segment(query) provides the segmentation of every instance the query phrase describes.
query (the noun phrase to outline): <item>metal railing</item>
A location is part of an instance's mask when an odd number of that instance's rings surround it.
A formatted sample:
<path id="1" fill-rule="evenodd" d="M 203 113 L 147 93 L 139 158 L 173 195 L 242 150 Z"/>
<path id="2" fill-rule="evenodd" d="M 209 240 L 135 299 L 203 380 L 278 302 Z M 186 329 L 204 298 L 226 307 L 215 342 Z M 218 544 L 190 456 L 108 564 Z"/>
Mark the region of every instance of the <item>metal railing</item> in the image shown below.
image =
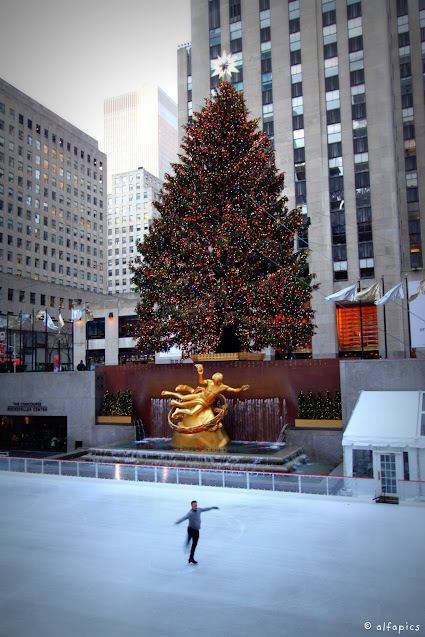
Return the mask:
<path id="1" fill-rule="evenodd" d="M 289 492 L 320 495 L 361 496 L 373 498 L 375 494 L 375 480 L 368 478 L 343 477 L 328 475 L 312 475 L 293 473 L 280 473 L 256 471 L 173 467 L 158 465 L 145 465 L 46 459 L 34 458 L 0 457 L 0 471 L 65 476 L 173 484 L 182 484 L 202 486 L 212 486 L 247 489 Z"/>

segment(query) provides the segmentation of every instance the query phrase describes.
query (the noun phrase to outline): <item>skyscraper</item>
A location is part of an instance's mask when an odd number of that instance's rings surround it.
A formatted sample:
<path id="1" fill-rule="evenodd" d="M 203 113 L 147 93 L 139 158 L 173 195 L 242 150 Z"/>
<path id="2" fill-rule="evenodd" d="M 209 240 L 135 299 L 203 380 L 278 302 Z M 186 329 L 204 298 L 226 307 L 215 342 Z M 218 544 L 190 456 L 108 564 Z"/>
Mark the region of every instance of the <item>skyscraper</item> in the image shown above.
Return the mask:
<path id="1" fill-rule="evenodd" d="M 154 217 L 158 214 L 153 207 L 153 202 L 159 199 L 159 193 L 162 186 L 162 181 L 142 168 L 112 176 L 112 189 L 108 197 L 108 239 L 107 243 L 108 287 L 109 294 L 130 292 L 132 287 L 131 282 L 132 273 L 128 265 L 134 262 L 137 252 L 137 243 L 141 242 L 148 231 Z"/>
<path id="2" fill-rule="evenodd" d="M 171 172 L 170 162 L 177 162 L 177 107 L 174 101 L 158 86 L 144 83 L 138 90 L 127 94 L 106 99 L 104 103 L 104 139 L 105 151 L 108 157 L 108 170 L 110 176 L 134 170 L 141 166 L 153 175 L 163 180 L 164 174 Z M 112 190 L 111 177 L 108 182 L 108 194 Z"/>
<path id="3" fill-rule="evenodd" d="M 106 175 L 106 155 L 98 150 L 98 142 L 9 84 L 0 78 L 0 268 L 5 274 L 96 292 L 104 292 L 103 268 L 104 262 L 104 211 Z"/>
<path id="4" fill-rule="evenodd" d="M 179 48 L 179 125 L 183 125 L 216 89 L 218 78 L 211 75 L 211 64 L 224 50 L 232 54 L 239 71 L 231 80 L 245 95 L 248 108 L 274 144 L 277 167 L 286 174 L 285 192 L 291 208 L 300 206 L 312 223 L 304 237 L 298 237 L 298 247 L 308 246 L 310 270 L 316 273 L 320 287 L 312 301 L 317 329 L 311 347 L 313 357 L 358 356 L 402 357 L 408 354 L 410 337 L 406 299 L 378 308 L 371 300 L 360 303 L 323 303 L 324 297 L 353 284 L 364 290 L 381 280 L 383 292 L 405 280 L 417 282 L 424 278 L 422 234 L 424 219 L 425 182 L 420 177 L 425 171 L 424 124 L 425 0 L 202 0 L 191 0 L 192 42 Z"/>

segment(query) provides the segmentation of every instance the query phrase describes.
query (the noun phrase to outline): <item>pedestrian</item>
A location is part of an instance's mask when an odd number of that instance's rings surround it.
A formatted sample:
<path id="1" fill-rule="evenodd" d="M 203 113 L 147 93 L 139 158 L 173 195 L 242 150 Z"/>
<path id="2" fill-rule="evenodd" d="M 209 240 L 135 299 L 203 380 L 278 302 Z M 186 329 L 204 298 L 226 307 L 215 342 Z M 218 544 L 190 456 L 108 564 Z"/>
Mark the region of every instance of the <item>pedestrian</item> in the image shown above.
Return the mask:
<path id="1" fill-rule="evenodd" d="M 77 370 L 80 371 L 85 371 L 86 369 L 86 367 L 83 361 L 84 360 L 80 360 L 80 362 L 77 366 Z"/>
<path id="2" fill-rule="evenodd" d="M 194 558 L 195 550 L 198 542 L 201 523 L 201 513 L 214 509 L 220 509 L 217 506 L 204 508 L 198 508 L 196 499 L 191 502 L 191 510 L 184 516 L 175 522 L 176 525 L 187 519 L 189 524 L 187 530 L 187 546 L 192 539 L 192 544 L 188 563 L 197 564 L 197 562 Z"/>

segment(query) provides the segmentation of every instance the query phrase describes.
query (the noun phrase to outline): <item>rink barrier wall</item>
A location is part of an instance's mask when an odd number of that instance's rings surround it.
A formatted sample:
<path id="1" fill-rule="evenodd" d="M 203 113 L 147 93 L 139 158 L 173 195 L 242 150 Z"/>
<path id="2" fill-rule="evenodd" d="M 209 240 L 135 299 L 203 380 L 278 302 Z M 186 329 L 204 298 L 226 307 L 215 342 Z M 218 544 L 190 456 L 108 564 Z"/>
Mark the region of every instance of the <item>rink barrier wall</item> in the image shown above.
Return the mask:
<path id="1" fill-rule="evenodd" d="M 38 458 L 23 458 L 0 455 L 0 471 L 89 478 L 172 484 L 183 484 L 197 486 L 214 486 L 228 488 L 275 491 L 334 496 L 374 498 L 379 495 L 376 491 L 377 483 L 373 478 L 365 478 L 346 476 L 269 472 L 265 471 L 175 467 L 160 465 L 147 465 L 48 459 Z M 425 481 L 414 481 L 398 480 L 398 497 L 402 500 L 425 502 Z"/>
<path id="2" fill-rule="evenodd" d="M 0 471 L 62 476 L 66 476 L 172 484 L 183 484 L 201 486 L 210 486 L 324 495 L 363 497 L 373 498 L 375 494 L 375 480 L 368 478 L 360 478 L 326 475 L 316 475 L 292 473 L 282 473 L 245 470 L 214 469 L 173 467 L 158 465 L 146 465 L 47 459 L 11 457 L 0 457 Z"/>

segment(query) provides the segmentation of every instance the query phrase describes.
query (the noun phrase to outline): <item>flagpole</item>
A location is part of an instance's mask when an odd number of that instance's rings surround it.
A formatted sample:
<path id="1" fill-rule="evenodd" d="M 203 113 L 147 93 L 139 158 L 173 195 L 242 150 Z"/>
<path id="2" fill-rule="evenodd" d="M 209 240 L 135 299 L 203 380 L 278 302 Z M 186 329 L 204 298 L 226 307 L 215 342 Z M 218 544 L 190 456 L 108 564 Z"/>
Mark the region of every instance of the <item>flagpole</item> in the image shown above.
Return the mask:
<path id="1" fill-rule="evenodd" d="M 32 352 L 31 356 L 32 360 L 32 371 L 36 371 L 36 350 L 34 340 L 34 336 L 35 332 L 34 331 L 35 325 L 35 320 L 34 307 L 32 310 Z"/>
<path id="2" fill-rule="evenodd" d="M 20 366 L 23 364 L 22 359 L 22 315 L 23 317 L 22 310 L 20 312 L 20 351 L 19 355 L 20 359 Z M 22 366 L 22 370 L 23 372 L 23 368 Z"/>
<path id="3" fill-rule="evenodd" d="M 361 346 L 361 359 L 364 359 L 364 348 L 363 329 L 363 323 L 362 308 L 362 304 L 361 300 L 359 300 L 360 320 L 360 326 Z M 358 281 L 358 284 L 357 289 L 359 293 L 360 291 L 360 281 Z"/>
<path id="4" fill-rule="evenodd" d="M 410 304 L 409 299 L 408 284 L 407 275 L 405 275 L 406 296 L 407 302 L 407 320 L 408 328 L 409 348 L 409 357 L 412 350 L 411 336 L 410 315 Z"/>
<path id="5" fill-rule="evenodd" d="M 9 356 L 9 312 L 7 312 L 6 319 L 6 362 L 9 363 L 10 363 Z M 7 365 L 8 368 L 11 366 Z"/>
<path id="6" fill-rule="evenodd" d="M 48 335 L 47 330 L 47 306 L 45 309 L 45 318 L 44 316 L 45 324 L 45 371 L 47 371 L 47 360 L 48 354 L 47 339 Z"/>
<path id="7" fill-rule="evenodd" d="M 385 353 L 385 358 L 387 359 L 387 339 L 386 318 L 386 307 L 384 303 L 383 309 L 384 329 L 384 333 Z M 382 280 L 382 296 L 384 296 L 385 292 L 384 277 L 383 274 L 381 278 Z"/>

